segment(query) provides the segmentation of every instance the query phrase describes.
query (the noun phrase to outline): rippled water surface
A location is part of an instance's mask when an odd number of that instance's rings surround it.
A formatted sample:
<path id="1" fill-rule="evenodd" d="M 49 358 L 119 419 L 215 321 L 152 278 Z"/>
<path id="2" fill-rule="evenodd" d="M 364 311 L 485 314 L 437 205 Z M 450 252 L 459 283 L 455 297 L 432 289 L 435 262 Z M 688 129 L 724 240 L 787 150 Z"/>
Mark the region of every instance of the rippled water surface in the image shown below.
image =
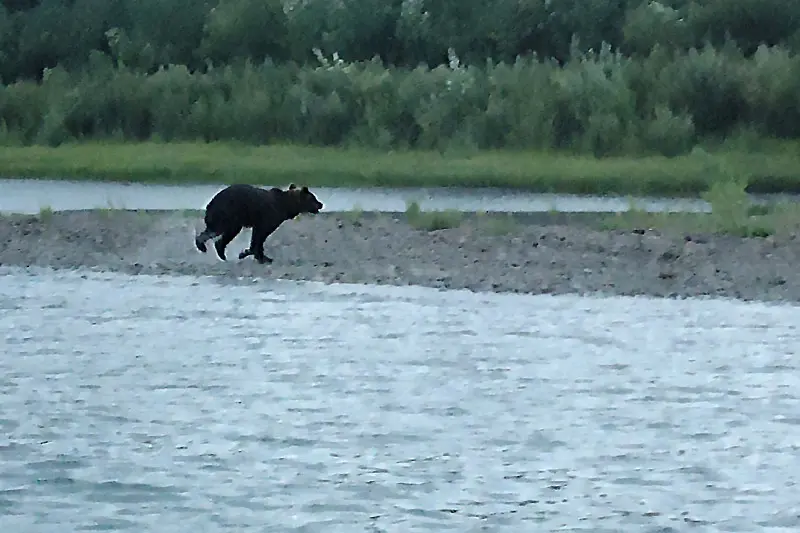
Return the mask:
<path id="1" fill-rule="evenodd" d="M 235 532 L 598 531 L 797 531 L 800 526 L 800 412 L 797 364 L 800 316 L 796 308 L 722 301 L 668 301 L 489 295 L 389 287 L 377 288 L 270 282 L 227 284 L 203 279 L 5 270 L 0 277 L 0 526 L 8 533 L 85 531 Z"/>

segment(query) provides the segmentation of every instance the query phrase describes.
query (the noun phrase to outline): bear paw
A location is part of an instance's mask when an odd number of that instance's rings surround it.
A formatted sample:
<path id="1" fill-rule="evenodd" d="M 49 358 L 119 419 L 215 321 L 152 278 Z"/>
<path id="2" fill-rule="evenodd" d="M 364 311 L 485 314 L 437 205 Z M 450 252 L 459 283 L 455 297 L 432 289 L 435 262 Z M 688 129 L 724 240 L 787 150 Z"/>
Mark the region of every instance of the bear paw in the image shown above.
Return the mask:
<path id="1" fill-rule="evenodd" d="M 227 260 L 226 256 L 225 249 L 224 247 L 218 245 L 218 243 L 214 245 L 218 256 L 221 260 L 225 261 Z"/>

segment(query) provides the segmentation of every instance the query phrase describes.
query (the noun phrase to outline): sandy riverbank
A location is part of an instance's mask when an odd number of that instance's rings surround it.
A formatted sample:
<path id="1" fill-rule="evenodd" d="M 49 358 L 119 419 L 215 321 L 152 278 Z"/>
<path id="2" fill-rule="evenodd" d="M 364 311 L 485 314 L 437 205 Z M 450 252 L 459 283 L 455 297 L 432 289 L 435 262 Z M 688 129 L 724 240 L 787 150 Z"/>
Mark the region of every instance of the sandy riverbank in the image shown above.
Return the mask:
<path id="1" fill-rule="evenodd" d="M 7 266 L 44 266 L 58 268 L 91 268 L 131 273 L 261 277 L 330 282 L 371 283 L 538 294 L 593 293 L 663 297 L 720 296 L 752 300 L 782 300 L 800 303 L 800 242 L 791 235 L 765 238 L 742 238 L 719 235 L 690 235 L 649 231 L 642 234 L 631 229 L 608 231 L 599 229 L 599 214 L 557 215 L 546 213 L 520 215 L 512 224 L 505 218 L 470 216 L 455 228 L 432 231 L 416 229 L 406 221 L 405 214 L 323 214 L 286 223 L 266 241 L 267 253 L 276 260 L 272 265 L 258 265 L 252 260 L 220 262 L 213 253 L 201 254 L 193 247 L 192 236 L 202 225 L 201 213 L 109 211 L 46 212 L 38 216 L 8 215 L 0 217 L 0 263 Z M 233 258 L 248 245 L 248 229 L 230 245 L 228 255 Z"/>

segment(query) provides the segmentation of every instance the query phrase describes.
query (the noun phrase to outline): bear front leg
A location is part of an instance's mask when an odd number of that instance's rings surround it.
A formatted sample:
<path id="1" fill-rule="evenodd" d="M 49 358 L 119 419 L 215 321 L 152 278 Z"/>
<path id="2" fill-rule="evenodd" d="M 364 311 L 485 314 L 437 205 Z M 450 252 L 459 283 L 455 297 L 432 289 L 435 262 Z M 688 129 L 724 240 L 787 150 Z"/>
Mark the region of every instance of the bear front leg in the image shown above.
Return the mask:
<path id="1" fill-rule="evenodd" d="M 256 261 L 261 264 L 272 263 L 273 259 L 265 255 L 264 250 L 264 243 L 266 239 L 271 232 L 264 228 L 256 227 L 252 231 L 250 247 L 241 253 L 239 257 L 253 255 Z"/>

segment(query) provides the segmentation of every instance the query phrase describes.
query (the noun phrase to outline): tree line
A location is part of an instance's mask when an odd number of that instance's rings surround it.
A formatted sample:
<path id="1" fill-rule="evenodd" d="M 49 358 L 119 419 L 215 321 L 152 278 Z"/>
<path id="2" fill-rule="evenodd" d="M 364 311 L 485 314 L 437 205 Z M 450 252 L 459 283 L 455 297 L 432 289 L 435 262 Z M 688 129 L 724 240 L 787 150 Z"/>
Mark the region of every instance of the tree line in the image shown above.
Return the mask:
<path id="1" fill-rule="evenodd" d="M 685 152 L 701 138 L 739 133 L 763 136 L 800 136 L 800 63 L 800 2 L 774 0 L 495 0 L 490 3 L 464 0 L 3 0 L 0 12 L 0 143 L 50 142 L 99 137 L 271 141 L 399 147 L 439 147 L 457 144 L 479 147 L 568 148 L 601 154 L 630 151 Z"/>

